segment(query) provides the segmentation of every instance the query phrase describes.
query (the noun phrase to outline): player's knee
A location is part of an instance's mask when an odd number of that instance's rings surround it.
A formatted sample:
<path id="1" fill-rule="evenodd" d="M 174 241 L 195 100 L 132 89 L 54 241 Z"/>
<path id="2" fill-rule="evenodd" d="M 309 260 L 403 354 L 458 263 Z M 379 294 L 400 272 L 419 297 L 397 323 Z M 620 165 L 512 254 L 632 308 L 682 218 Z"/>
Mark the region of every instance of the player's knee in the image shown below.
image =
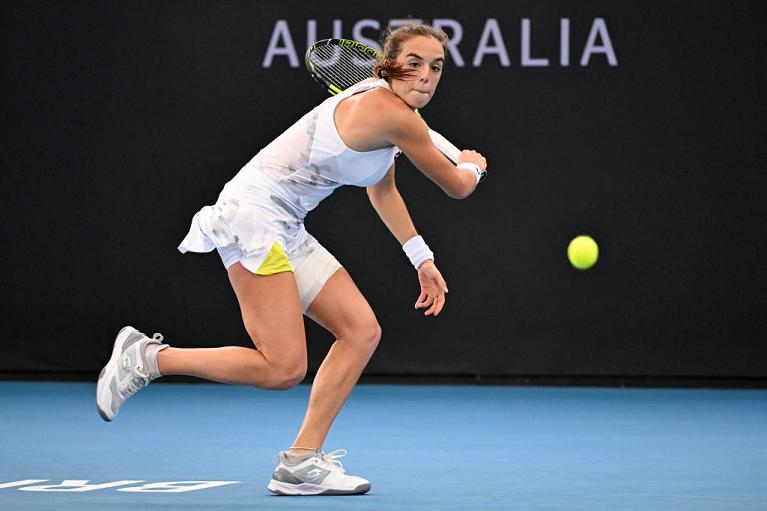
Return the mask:
<path id="1" fill-rule="evenodd" d="M 370 343 L 373 349 L 377 347 L 381 339 L 382 335 L 382 329 L 380 325 L 376 322 L 370 332 Z"/>
<path id="2" fill-rule="evenodd" d="M 297 361 L 293 363 L 274 368 L 272 376 L 269 383 L 268 388 L 272 390 L 287 390 L 299 384 L 305 377 L 307 370 L 307 364 L 304 359 L 303 361 Z"/>
<path id="3" fill-rule="evenodd" d="M 378 322 L 373 318 L 366 321 L 361 322 L 356 325 L 350 334 L 350 339 L 357 347 L 366 352 L 372 353 L 377 347 L 380 341 L 382 334 L 382 330 Z"/>

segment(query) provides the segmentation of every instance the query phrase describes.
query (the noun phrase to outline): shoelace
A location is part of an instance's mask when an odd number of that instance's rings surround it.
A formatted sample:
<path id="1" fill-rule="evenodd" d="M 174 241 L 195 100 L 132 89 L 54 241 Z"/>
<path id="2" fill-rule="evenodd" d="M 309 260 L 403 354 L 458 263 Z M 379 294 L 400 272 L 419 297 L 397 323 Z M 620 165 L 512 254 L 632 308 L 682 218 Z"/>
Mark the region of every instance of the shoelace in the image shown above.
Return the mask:
<path id="1" fill-rule="evenodd" d="M 331 470 L 338 472 L 342 474 L 346 472 L 339 458 L 346 456 L 349 452 L 345 449 L 338 449 L 326 454 L 321 452 L 321 461 L 325 467 Z"/>
<path id="2" fill-rule="evenodd" d="M 130 397 L 132 395 L 142 388 L 149 384 L 150 380 L 148 373 L 142 373 L 139 366 L 133 366 L 131 370 L 132 377 L 123 385 L 121 385 L 118 389 L 123 397 L 124 398 Z"/>

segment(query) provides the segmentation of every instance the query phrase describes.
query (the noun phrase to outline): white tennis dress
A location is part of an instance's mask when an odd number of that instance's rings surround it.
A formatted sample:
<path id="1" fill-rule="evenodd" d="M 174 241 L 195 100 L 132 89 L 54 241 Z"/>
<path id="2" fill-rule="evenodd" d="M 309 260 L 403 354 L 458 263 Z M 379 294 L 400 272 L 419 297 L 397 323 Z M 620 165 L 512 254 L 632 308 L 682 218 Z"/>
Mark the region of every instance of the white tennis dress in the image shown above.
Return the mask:
<path id="1" fill-rule="evenodd" d="M 322 201 L 341 185 L 367 186 L 377 183 L 391 166 L 398 149 L 394 146 L 365 152 L 354 151 L 344 144 L 335 126 L 334 113 L 336 106 L 345 98 L 377 87 L 390 88 L 384 79 L 354 86 L 336 96 L 329 98 L 305 115 L 252 158 L 223 188 L 215 205 L 204 207 L 194 215 L 189 232 L 178 247 L 181 252 L 208 252 L 218 248 L 227 267 L 238 261 L 254 274 L 262 265 L 274 243 L 279 244 L 294 270 L 305 309 L 324 284 L 329 275 L 319 282 L 315 274 L 319 272 L 318 266 L 322 266 L 326 274 L 332 265 L 327 256 L 336 264 L 333 273 L 339 265 L 304 228 L 304 217 Z M 307 271 L 301 271 L 311 257 L 317 260 Z M 322 259 L 319 254 L 312 256 L 316 251 L 328 254 Z"/>

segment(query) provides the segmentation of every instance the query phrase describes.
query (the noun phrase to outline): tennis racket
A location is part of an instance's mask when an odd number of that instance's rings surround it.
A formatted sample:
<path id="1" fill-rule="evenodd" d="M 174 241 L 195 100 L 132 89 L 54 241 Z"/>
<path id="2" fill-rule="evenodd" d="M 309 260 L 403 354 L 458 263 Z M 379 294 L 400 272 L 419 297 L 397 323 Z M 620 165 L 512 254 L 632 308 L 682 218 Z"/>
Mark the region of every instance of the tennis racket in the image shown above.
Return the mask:
<path id="1" fill-rule="evenodd" d="M 312 77 L 325 89 L 332 95 L 336 95 L 351 86 L 363 80 L 374 77 L 372 69 L 382 55 L 378 50 L 362 43 L 347 39 L 326 39 L 315 42 L 307 51 L 305 57 L 305 64 Z M 457 165 L 461 151 L 443 136 L 428 128 L 429 137 L 440 152 Z"/>

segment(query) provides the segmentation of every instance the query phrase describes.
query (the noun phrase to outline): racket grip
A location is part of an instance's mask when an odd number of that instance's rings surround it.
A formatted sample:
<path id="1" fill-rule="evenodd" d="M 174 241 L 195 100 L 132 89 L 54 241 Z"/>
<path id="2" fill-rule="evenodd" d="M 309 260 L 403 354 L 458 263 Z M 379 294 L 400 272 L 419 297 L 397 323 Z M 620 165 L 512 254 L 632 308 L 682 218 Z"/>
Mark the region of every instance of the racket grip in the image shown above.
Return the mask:
<path id="1" fill-rule="evenodd" d="M 433 144 L 437 147 L 439 151 L 454 163 L 458 164 L 458 158 L 461 152 L 462 151 L 450 142 L 443 136 L 437 132 L 429 129 L 428 132 Z"/>

